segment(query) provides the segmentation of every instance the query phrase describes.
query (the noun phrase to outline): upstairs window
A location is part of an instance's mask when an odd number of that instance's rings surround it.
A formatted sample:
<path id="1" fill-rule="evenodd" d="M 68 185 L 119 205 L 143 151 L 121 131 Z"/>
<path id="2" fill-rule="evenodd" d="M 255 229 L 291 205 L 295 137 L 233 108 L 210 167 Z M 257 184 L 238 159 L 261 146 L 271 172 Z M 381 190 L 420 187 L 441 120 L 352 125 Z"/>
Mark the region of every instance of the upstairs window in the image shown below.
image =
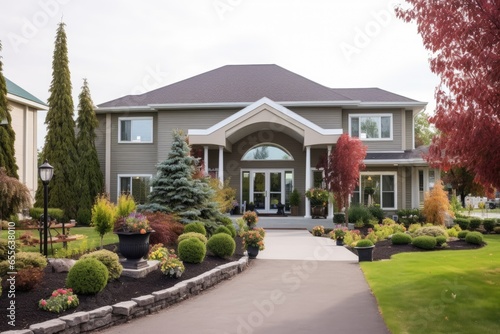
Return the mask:
<path id="1" fill-rule="evenodd" d="M 353 137 L 357 137 L 363 140 L 388 140 L 392 139 L 392 114 L 385 114 L 381 115 L 349 115 L 349 125 L 350 135 Z"/>
<path id="2" fill-rule="evenodd" d="M 153 143 L 153 117 L 128 117 L 126 118 L 119 118 L 119 137 L 118 139 L 119 143 Z"/>

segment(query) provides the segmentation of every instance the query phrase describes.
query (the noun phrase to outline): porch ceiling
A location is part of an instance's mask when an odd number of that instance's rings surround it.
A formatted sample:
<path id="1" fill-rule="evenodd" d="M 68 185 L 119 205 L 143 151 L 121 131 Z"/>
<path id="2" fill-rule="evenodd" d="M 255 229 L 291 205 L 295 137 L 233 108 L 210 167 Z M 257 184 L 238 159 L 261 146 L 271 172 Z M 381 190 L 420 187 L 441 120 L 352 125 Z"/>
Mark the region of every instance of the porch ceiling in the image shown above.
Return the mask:
<path id="1" fill-rule="evenodd" d="M 189 129 L 188 133 L 190 144 L 197 145 L 222 146 L 231 151 L 232 144 L 251 134 L 260 132 L 265 130 L 269 130 L 284 133 L 306 146 L 331 144 L 335 144 L 339 137 L 342 133 L 342 129 L 324 129 L 306 119 L 290 110 L 274 102 L 267 98 L 264 98 L 258 101 L 234 114 L 222 121 L 207 129 Z"/>

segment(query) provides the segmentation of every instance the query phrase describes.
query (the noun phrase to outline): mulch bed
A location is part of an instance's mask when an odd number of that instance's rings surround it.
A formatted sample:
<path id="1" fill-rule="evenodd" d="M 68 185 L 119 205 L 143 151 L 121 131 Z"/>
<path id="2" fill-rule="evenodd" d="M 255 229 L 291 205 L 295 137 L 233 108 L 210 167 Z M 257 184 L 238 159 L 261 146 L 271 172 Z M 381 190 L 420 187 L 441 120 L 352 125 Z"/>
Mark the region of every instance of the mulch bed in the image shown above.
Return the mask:
<path id="1" fill-rule="evenodd" d="M 382 260 L 389 259 L 392 255 L 404 252 L 428 252 L 446 250 L 458 250 L 477 249 L 483 247 L 478 245 L 470 244 L 463 240 L 449 241 L 447 243 L 449 247 L 447 248 L 437 248 L 434 250 L 424 250 L 416 247 L 412 245 L 392 245 L 390 240 L 384 240 L 376 243 L 373 254 L 373 260 Z M 350 250 L 356 254 L 354 249 Z"/>
<path id="2" fill-rule="evenodd" d="M 1 312 L 0 331 L 27 329 L 33 324 L 42 322 L 75 312 L 91 310 L 125 301 L 173 286 L 181 281 L 195 277 L 220 265 L 230 262 L 239 260 L 243 255 L 244 251 L 241 246 L 241 239 L 235 241 L 237 245 L 234 256 L 226 260 L 208 255 L 203 263 L 197 264 L 184 263 L 186 269 L 180 279 L 166 277 L 158 270 L 148 274 L 145 278 L 137 279 L 123 276 L 107 285 L 104 290 L 95 295 L 78 295 L 80 303 L 78 307 L 59 314 L 40 310 L 38 306 L 39 299 L 48 299 L 54 290 L 64 287 L 67 273 L 53 273 L 50 265 L 45 268 L 45 275 L 42 282 L 36 286 L 34 290 L 26 292 L 16 291 L 15 304 L 16 308 L 15 312 L 16 316 L 15 327 L 8 325 L 6 316 L 7 308 L 11 299 L 7 298 L 7 285 L 4 278 L 3 283 L 3 292 L 0 298 L 0 308 Z"/>

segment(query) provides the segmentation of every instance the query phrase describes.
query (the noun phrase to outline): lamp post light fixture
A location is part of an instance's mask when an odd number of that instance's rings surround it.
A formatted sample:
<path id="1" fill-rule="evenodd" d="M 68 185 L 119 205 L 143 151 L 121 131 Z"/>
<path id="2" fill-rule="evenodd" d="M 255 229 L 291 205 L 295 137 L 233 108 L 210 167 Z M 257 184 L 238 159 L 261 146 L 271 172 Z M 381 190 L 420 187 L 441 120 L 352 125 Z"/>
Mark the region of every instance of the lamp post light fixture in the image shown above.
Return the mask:
<path id="1" fill-rule="evenodd" d="M 49 164 L 46 159 L 45 162 L 38 168 L 39 176 L 43 184 L 44 188 L 44 213 L 43 217 L 44 223 L 43 230 L 44 228 L 44 232 L 43 239 L 44 237 L 43 244 L 44 246 L 43 255 L 47 257 L 48 253 L 48 184 L 51 180 L 53 176 L 54 168 Z"/>

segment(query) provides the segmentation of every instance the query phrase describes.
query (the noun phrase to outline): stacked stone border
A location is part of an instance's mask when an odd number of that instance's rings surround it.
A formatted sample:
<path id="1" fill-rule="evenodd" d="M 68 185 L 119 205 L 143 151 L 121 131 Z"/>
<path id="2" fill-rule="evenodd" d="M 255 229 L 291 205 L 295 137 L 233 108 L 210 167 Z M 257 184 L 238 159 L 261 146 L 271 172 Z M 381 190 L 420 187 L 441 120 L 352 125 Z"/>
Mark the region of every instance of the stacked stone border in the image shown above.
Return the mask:
<path id="1" fill-rule="evenodd" d="M 134 298 L 129 301 L 121 302 L 110 306 L 106 306 L 90 311 L 77 312 L 44 322 L 31 325 L 29 329 L 19 330 L 12 330 L 1 332 L 0 334 L 62 334 L 85 333 L 121 324 L 129 321 L 133 319 L 157 312 L 172 305 L 196 295 L 222 281 L 230 278 L 245 270 L 248 265 L 248 257 L 246 256 L 239 260 L 219 266 L 196 277 L 182 281 L 170 288 L 154 292 L 150 294 Z"/>

